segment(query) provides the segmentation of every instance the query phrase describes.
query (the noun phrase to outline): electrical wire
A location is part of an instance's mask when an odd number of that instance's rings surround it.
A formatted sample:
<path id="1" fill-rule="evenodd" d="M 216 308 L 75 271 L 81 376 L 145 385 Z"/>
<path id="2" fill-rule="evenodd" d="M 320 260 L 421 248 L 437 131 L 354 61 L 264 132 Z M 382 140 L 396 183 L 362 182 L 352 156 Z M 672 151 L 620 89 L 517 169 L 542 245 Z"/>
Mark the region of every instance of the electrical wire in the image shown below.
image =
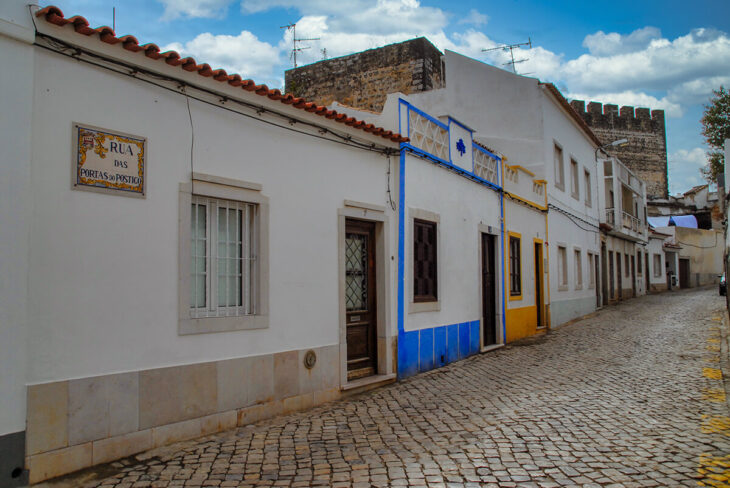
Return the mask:
<path id="1" fill-rule="evenodd" d="M 141 81 L 174 93 L 185 95 L 188 99 L 192 99 L 281 129 L 351 147 L 387 155 L 396 154 L 398 150 L 385 147 L 379 147 L 374 143 L 365 143 L 355 140 L 349 135 L 342 135 L 326 127 L 289 116 L 266 108 L 261 106 L 230 98 L 214 91 L 184 82 L 176 78 L 165 76 L 143 68 L 105 57 L 69 44 L 62 40 L 36 31 L 36 36 L 46 40 L 51 46 L 35 42 L 36 46 L 67 57 Z M 247 108 L 256 110 L 257 115 L 246 114 L 222 105 L 179 91 L 185 87 L 191 88 L 219 97 L 221 102 L 230 101 Z M 288 122 L 289 126 L 279 124 L 259 117 L 263 112 L 283 118 Z M 129 70 L 129 73 L 83 58 L 82 54 L 89 57 L 107 62 L 113 62 L 115 66 L 121 66 Z M 295 122 L 318 130 L 321 134 L 316 134 L 291 127 Z M 175 83 L 180 88 L 176 89 L 136 75 L 142 74 L 161 81 Z M 325 134 L 332 136 L 325 138 Z M 335 136 L 338 140 L 331 138 Z"/>
<path id="2" fill-rule="evenodd" d="M 389 202 L 390 207 L 394 212 L 396 210 L 396 206 L 395 203 L 392 198 L 392 194 L 390 185 L 391 173 L 391 158 L 389 154 L 387 157 L 388 162 L 387 179 L 387 191 Z"/>
<path id="3" fill-rule="evenodd" d="M 596 234 L 600 234 L 600 232 L 596 230 L 586 228 L 579 224 L 578 221 L 582 222 L 596 229 L 600 228 L 595 224 L 583 219 L 553 204 L 548 204 L 548 208 L 555 210 L 563 214 L 568 217 L 571 222 L 578 227 L 587 232 L 591 232 Z"/>
<path id="4" fill-rule="evenodd" d="M 195 134 L 194 127 L 190 105 L 190 100 L 184 87 L 183 86 L 183 91 L 185 95 L 186 101 L 187 110 L 189 117 L 190 126 L 191 132 L 190 155 L 191 181 L 191 192 L 194 194 L 194 155 L 194 150 Z"/>
<path id="5" fill-rule="evenodd" d="M 715 232 L 715 241 L 714 245 L 710 246 L 701 246 L 683 242 L 678 240 L 676 242 L 679 244 L 684 245 L 695 248 L 702 249 L 713 249 L 717 247 L 718 243 L 718 232 Z"/>

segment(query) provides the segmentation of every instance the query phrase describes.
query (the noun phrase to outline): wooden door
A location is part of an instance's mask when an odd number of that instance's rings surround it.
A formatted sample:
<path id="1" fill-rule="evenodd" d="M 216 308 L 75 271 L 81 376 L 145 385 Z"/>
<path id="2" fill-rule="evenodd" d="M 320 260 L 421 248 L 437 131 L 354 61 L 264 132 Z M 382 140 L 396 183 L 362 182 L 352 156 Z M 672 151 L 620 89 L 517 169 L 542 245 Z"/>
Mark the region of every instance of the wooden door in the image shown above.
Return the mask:
<path id="1" fill-rule="evenodd" d="M 637 296 L 636 283 L 635 257 L 633 254 L 631 257 L 630 263 L 631 269 L 632 291 L 632 296 Z"/>
<path id="2" fill-rule="evenodd" d="M 620 301 L 623 297 L 623 286 L 622 282 L 623 280 L 621 263 L 621 259 L 622 255 L 618 252 L 616 252 L 616 263 L 617 275 L 618 279 L 617 280 L 618 298 Z"/>
<path id="3" fill-rule="evenodd" d="M 542 243 L 536 242 L 534 243 L 535 279 L 535 298 L 537 317 L 537 327 L 540 328 L 545 326 L 544 310 L 543 273 L 543 258 Z"/>
<path id="4" fill-rule="evenodd" d="M 376 300 L 375 245 L 374 239 L 375 223 L 347 219 L 346 224 L 345 247 L 345 290 L 347 361 L 348 381 L 375 374 L 377 370 Z"/>
<path id="5" fill-rule="evenodd" d="M 680 288 L 690 288 L 690 264 L 689 259 L 679 259 L 679 284 Z"/>
<path id="6" fill-rule="evenodd" d="M 482 314 L 483 336 L 483 345 L 488 346 L 497 344 L 498 340 L 497 336 L 496 303 L 496 279 L 495 240 L 494 236 L 487 234 L 482 234 Z"/>
<path id="7" fill-rule="evenodd" d="M 599 308 L 601 307 L 601 296 L 599 284 L 598 285 L 600 275 L 599 272 L 599 266 L 598 255 L 594 254 L 593 257 L 594 271 L 593 269 L 594 274 L 594 278 L 596 297 L 596 307 Z"/>

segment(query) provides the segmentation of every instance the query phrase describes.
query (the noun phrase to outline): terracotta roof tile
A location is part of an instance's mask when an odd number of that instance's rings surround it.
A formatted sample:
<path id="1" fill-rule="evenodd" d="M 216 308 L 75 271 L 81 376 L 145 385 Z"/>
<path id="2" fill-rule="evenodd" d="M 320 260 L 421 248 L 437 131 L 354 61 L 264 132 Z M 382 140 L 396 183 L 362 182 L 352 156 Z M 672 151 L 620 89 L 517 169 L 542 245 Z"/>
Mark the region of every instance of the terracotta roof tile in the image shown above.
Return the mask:
<path id="1" fill-rule="evenodd" d="M 241 76 L 237 74 L 230 75 L 223 69 L 214 70 L 207 64 L 198 65 L 195 59 L 191 57 L 182 58 L 177 51 L 167 51 L 160 54 L 160 48 L 152 43 L 141 45 L 135 36 L 128 35 L 117 37 L 111 27 L 103 26 L 95 29 L 90 27 L 88 22 L 83 16 L 74 16 L 66 19 L 63 13 L 58 7 L 49 6 L 37 11 L 35 15 L 50 23 L 61 27 L 72 24 L 77 33 L 87 36 L 98 34 L 101 41 L 111 45 L 121 44 L 123 49 L 133 52 L 143 51 L 146 57 L 157 60 L 163 59 L 167 65 L 179 66 L 184 70 L 190 72 L 197 71 L 199 75 L 221 82 L 226 82 L 230 85 L 235 87 L 239 86 L 243 89 L 296 108 L 301 109 L 379 136 L 397 143 L 408 142 L 408 138 L 372 125 L 305 100 L 288 93 L 283 95 L 278 89 L 271 90 L 265 85 L 257 85 L 254 81 L 249 79 L 243 80 Z"/>

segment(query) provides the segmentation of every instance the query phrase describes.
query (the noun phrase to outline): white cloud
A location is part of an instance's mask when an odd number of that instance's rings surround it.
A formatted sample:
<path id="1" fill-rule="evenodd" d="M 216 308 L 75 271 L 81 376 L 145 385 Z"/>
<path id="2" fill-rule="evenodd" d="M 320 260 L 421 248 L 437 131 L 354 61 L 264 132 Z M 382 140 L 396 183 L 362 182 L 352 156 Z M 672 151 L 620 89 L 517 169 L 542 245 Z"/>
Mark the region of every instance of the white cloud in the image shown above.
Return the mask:
<path id="1" fill-rule="evenodd" d="M 606 34 L 602 31 L 586 36 L 583 42 L 583 46 L 587 48 L 592 55 L 599 56 L 606 56 L 642 50 L 646 48 L 652 40 L 661 39 L 661 33 L 659 29 L 647 26 L 641 29 L 637 29 L 628 35 L 623 35 L 614 32 Z"/>
<path id="2" fill-rule="evenodd" d="M 253 34 L 247 31 L 242 31 L 238 36 L 224 35 L 215 35 L 204 32 L 185 44 L 175 43 L 165 46 L 163 50 L 173 49 L 186 56 L 192 56 L 200 63 L 206 62 L 215 69 L 222 68 L 231 73 L 237 73 L 246 78 L 252 78 L 259 82 L 281 84 L 278 75 L 275 70 L 281 62 L 279 48 L 261 41 Z"/>
<path id="3" fill-rule="evenodd" d="M 707 183 L 700 174 L 700 169 L 707 164 L 707 159 L 705 151 L 701 148 L 697 147 L 692 149 L 680 149 L 668 156 L 669 174 L 669 189 L 671 194 L 685 191 L 694 186 Z"/>
<path id="4" fill-rule="evenodd" d="M 671 41 L 667 39 L 652 39 L 644 50 L 601 56 L 586 54 L 566 63 L 562 71 L 563 78 L 571 81 L 572 88 L 585 91 L 628 90 L 667 90 L 679 84 L 685 83 L 701 77 L 726 76 L 730 69 L 730 38 L 727 34 L 705 29 L 698 29 Z"/>
<path id="5" fill-rule="evenodd" d="M 466 16 L 458 21 L 459 24 L 470 24 L 478 26 L 486 25 L 489 19 L 487 15 L 481 13 L 475 9 L 472 8 Z"/>
<path id="6" fill-rule="evenodd" d="M 223 17 L 228 6 L 233 0 L 159 0 L 164 6 L 163 20 L 172 20 L 180 17 L 197 18 L 218 18 Z"/>

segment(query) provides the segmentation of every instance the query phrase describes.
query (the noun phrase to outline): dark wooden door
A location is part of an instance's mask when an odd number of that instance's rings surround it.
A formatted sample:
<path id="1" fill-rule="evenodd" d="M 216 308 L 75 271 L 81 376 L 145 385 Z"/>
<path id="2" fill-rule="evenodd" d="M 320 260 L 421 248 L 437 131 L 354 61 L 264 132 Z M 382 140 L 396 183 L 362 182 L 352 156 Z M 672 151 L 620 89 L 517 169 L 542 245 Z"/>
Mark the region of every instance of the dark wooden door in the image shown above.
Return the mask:
<path id="1" fill-rule="evenodd" d="M 599 266 L 598 255 L 593 254 L 593 258 L 594 270 L 593 269 L 594 274 L 594 278 L 596 297 L 596 304 L 597 308 L 601 308 L 601 296 L 599 284 L 599 276 L 600 278 L 599 270 Z"/>
<path id="2" fill-rule="evenodd" d="M 497 344 L 496 297 L 496 281 L 495 238 L 489 234 L 482 234 L 482 308 L 483 314 L 482 318 L 483 330 L 483 345 L 486 346 Z"/>
<path id="3" fill-rule="evenodd" d="M 633 254 L 631 257 L 630 263 L 631 269 L 632 291 L 632 296 L 637 296 L 636 285 L 636 278 L 635 261 L 635 257 Z"/>
<path id="4" fill-rule="evenodd" d="M 648 261 L 649 257 L 649 255 L 647 252 L 645 255 L 644 253 L 645 275 L 645 292 L 648 294 L 650 291 L 650 284 L 649 265 Z"/>
<path id="5" fill-rule="evenodd" d="M 622 282 L 623 280 L 621 263 L 621 259 L 622 255 L 618 252 L 616 252 L 616 263 L 617 275 L 618 279 L 617 280 L 618 298 L 621 299 L 623 298 L 623 286 Z"/>
<path id="6" fill-rule="evenodd" d="M 375 374 L 377 370 L 376 298 L 375 251 L 374 235 L 375 231 L 374 223 L 347 219 L 346 224 L 345 249 L 345 292 L 347 359 L 348 381 Z"/>
<path id="7" fill-rule="evenodd" d="M 679 282 L 680 288 L 690 288 L 690 264 L 689 259 L 679 259 Z"/>
<path id="8" fill-rule="evenodd" d="M 537 327 L 539 328 L 545 326 L 544 313 L 543 282 L 543 258 L 542 243 L 534 243 L 535 279 L 535 300 L 537 316 Z"/>

